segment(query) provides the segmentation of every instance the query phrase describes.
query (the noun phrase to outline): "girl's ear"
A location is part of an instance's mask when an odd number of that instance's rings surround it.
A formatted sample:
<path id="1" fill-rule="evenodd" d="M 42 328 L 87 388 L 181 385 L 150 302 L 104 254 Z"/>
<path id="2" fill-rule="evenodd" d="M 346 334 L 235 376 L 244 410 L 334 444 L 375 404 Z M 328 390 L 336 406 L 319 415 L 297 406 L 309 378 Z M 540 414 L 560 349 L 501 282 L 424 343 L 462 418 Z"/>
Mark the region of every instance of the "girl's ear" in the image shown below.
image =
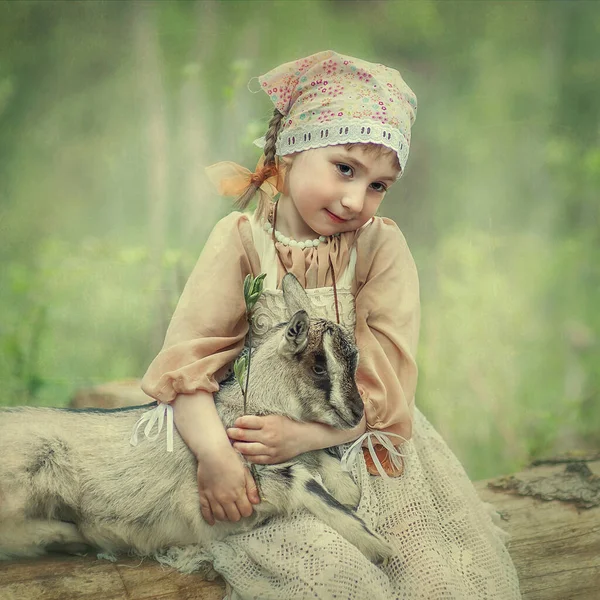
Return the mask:
<path id="1" fill-rule="evenodd" d="M 277 184 L 277 188 L 279 192 L 286 196 L 289 195 L 287 183 L 287 178 L 289 174 L 293 161 L 292 155 L 288 155 L 286 156 L 281 156 L 277 158 L 279 167 L 278 179 Z"/>
<path id="2" fill-rule="evenodd" d="M 284 164 L 285 168 L 288 169 L 290 168 L 293 161 L 293 159 L 292 155 L 284 155 L 286 156 L 281 156 L 279 157 L 279 161 Z"/>

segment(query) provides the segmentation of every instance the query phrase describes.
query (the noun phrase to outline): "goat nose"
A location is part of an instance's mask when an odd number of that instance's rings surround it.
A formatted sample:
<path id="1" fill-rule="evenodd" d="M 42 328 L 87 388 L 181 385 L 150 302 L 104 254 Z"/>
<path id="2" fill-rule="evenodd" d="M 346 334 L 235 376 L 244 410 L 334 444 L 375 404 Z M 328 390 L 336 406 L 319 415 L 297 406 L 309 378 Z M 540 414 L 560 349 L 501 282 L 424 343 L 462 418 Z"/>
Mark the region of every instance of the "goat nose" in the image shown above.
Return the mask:
<path id="1" fill-rule="evenodd" d="M 350 403 L 350 407 L 352 415 L 356 420 L 357 425 L 362 418 L 364 413 L 364 403 L 358 391 L 357 390 Z"/>

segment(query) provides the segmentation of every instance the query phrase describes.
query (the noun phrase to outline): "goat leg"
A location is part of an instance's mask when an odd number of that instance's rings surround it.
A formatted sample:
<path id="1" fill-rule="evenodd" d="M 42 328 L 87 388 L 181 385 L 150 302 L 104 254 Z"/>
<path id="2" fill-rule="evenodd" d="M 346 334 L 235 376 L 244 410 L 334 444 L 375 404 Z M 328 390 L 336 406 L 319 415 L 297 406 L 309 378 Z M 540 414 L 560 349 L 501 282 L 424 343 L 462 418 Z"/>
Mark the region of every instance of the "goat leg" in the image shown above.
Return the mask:
<path id="1" fill-rule="evenodd" d="M 369 529 L 361 518 L 357 516 L 354 512 L 336 500 L 325 488 L 320 482 L 313 478 L 305 482 L 303 499 L 306 507 L 312 514 L 325 523 L 354 545 L 375 564 L 384 564 L 393 554 L 393 550 L 383 538 Z"/>
<path id="2" fill-rule="evenodd" d="M 66 548 L 82 548 L 86 545 L 86 541 L 82 536 L 74 524 L 56 520 L 26 519 L 9 523 L 2 523 L 0 527 L 0 559 L 6 559 L 20 557 L 30 557 L 43 555 L 48 550 L 61 545 Z"/>
<path id="3" fill-rule="evenodd" d="M 343 505 L 349 508 L 356 509 L 360 499 L 360 490 L 358 486 L 354 481 L 350 474 L 341 470 L 340 461 L 339 459 L 324 452 L 320 452 L 320 463 L 319 473 L 325 487 L 332 496 Z"/>
<path id="4" fill-rule="evenodd" d="M 319 480 L 319 475 L 313 475 L 303 464 L 290 462 L 277 465 L 263 467 L 259 472 L 262 494 L 269 499 L 254 507 L 257 513 L 269 511 L 273 514 L 284 511 L 288 513 L 304 508 L 355 546 L 370 560 L 376 564 L 383 564 L 393 555 L 393 551 L 383 538 L 369 529 L 361 518 L 333 497 Z M 274 511 L 274 506 L 281 507 Z"/>

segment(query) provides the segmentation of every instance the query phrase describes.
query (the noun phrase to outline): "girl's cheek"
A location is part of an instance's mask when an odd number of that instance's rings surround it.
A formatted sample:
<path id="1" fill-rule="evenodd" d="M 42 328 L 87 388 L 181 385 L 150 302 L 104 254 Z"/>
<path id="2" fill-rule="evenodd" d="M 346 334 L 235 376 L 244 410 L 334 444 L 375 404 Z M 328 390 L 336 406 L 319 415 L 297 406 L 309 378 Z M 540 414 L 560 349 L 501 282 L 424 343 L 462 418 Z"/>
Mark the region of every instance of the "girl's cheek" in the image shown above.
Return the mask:
<path id="1" fill-rule="evenodd" d="M 303 187 L 303 191 L 302 195 L 304 199 L 310 203 L 318 202 L 318 199 L 328 192 L 326 192 L 327 186 L 325 185 L 319 185 L 319 180 L 313 179 L 314 180 L 307 181 Z"/>

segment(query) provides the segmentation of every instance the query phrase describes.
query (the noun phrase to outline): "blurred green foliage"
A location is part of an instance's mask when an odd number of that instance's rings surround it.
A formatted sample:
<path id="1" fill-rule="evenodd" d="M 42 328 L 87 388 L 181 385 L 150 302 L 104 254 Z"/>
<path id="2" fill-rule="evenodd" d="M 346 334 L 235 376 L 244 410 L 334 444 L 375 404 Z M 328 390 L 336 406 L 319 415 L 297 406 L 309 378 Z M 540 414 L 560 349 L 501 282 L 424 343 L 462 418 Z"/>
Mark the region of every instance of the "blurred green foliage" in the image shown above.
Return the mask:
<path id="1" fill-rule="evenodd" d="M 233 160 L 253 166 L 259 155 L 251 140 L 263 134 L 271 112 L 269 100 L 248 80 L 278 64 L 327 48 L 397 67 L 419 96 L 419 110 L 407 173 L 387 197 L 381 212 L 397 220 L 407 237 L 420 270 L 423 308 L 418 403 L 475 478 L 513 471 L 532 458 L 562 450 L 600 446 L 600 200 L 600 43 L 600 5 L 574 0 L 540 2 L 389 0 L 366 2 L 341 0 L 164 2 L 0 1 L 0 311 L 2 404 L 65 405 L 75 389 L 111 379 L 141 376 L 159 347 L 178 295 L 213 224 L 232 207 L 209 190 L 202 167 L 217 160 Z"/>

